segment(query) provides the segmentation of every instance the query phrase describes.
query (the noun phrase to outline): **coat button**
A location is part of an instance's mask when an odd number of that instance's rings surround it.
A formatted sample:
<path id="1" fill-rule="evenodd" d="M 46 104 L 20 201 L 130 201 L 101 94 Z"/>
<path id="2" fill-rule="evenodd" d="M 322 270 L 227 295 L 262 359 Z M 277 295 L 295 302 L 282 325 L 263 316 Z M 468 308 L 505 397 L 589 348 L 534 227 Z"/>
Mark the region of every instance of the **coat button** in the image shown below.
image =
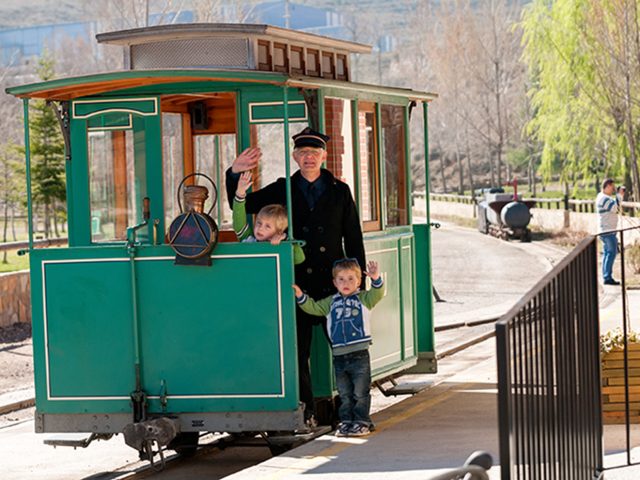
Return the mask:
<path id="1" fill-rule="evenodd" d="M 309 232 L 309 228 L 306 226 L 305 226 L 302 228 L 303 232 L 307 233 Z"/>
<path id="2" fill-rule="evenodd" d="M 323 246 L 322 246 L 319 248 L 320 252 L 325 252 L 326 250 L 327 249 Z"/>
<path id="3" fill-rule="evenodd" d="M 306 271 L 309 275 L 310 274 L 313 272 L 313 269 L 311 268 L 307 268 Z"/>
<path id="4" fill-rule="evenodd" d="M 317 230 L 319 233 L 323 233 L 324 232 L 324 228 L 322 226 L 318 226 L 317 229 Z"/>

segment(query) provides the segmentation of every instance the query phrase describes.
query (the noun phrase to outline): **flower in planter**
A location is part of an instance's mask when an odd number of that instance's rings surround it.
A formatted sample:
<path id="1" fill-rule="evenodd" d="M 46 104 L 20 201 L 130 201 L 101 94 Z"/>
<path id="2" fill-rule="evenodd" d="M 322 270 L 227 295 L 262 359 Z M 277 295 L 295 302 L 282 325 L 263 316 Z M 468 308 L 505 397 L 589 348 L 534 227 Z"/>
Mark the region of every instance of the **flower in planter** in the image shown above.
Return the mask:
<path id="1" fill-rule="evenodd" d="M 624 336 L 621 328 L 617 327 L 616 329 L 608 331 L 600 336 L 600 348 L 602 355 L 618 349 L 622 349 L 624 345 Z M 629 343 L 640 343 L 640 335 L 634 331 L 627 331 L 627 339 Z"/>

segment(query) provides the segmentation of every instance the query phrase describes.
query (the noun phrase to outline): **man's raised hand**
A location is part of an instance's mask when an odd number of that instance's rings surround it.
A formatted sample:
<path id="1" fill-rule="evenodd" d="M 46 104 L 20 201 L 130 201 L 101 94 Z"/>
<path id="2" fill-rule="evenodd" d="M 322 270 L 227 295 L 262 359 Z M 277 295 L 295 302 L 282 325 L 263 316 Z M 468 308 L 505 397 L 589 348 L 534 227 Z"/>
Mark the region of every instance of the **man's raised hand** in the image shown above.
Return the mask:
<path id="1" fill-rule="evenodd" d="M 257 147 L 249 147 L 242 152 L 234 161 L 232 165 L 231 169 L 233 173 L 241 173 L 254 168 L 258 165 L 262 155 L 261 150 Z"/>

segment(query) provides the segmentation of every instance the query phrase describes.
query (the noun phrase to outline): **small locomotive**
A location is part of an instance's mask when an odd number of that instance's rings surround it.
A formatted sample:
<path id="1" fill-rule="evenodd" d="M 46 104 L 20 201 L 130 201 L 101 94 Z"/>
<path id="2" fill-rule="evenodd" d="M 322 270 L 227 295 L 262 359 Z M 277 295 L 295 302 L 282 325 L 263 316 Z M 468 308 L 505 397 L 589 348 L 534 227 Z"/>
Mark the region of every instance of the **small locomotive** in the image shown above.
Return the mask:
<path id="1" fill-rule="evenodd" d="M 530 209 L 536 205 L 534 200 L 522 200 L 517 193 L 517 185 L 514 181 L 514 193 L 505 193 L 503 188 L 492 188 L 485 192 L 484 200 L 478 202 L 477 221 L 478 230 L 483 233 L 492 235 L 505 240 L 516 238 L 523 242 L 531 242 L 531 232 L 528 227 L 531 217 Z"/>

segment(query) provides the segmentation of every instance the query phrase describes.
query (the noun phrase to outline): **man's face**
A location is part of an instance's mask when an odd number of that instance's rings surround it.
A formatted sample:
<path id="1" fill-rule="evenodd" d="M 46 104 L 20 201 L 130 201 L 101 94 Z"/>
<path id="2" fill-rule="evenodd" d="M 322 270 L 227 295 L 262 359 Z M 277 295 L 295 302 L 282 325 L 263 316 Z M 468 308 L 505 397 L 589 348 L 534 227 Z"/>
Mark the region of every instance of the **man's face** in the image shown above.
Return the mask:
<path id="1" fill-rule="evenodd" d="M 612 184 L 609 184 L 605 187 L 604 192 L 607 195 L 612 195 L 615 191 L 616 189 L 615 184 L 611 183 Z"/>
<path id="2" fill-rule="evenodd" d="M 298 165 L 303 176 L 315 176 L 319 174 L 322 165 L 326 158 L 326 152 L 323 148 L 304 147 L 294 149 L 293 156 L 295 161 Z"/>

